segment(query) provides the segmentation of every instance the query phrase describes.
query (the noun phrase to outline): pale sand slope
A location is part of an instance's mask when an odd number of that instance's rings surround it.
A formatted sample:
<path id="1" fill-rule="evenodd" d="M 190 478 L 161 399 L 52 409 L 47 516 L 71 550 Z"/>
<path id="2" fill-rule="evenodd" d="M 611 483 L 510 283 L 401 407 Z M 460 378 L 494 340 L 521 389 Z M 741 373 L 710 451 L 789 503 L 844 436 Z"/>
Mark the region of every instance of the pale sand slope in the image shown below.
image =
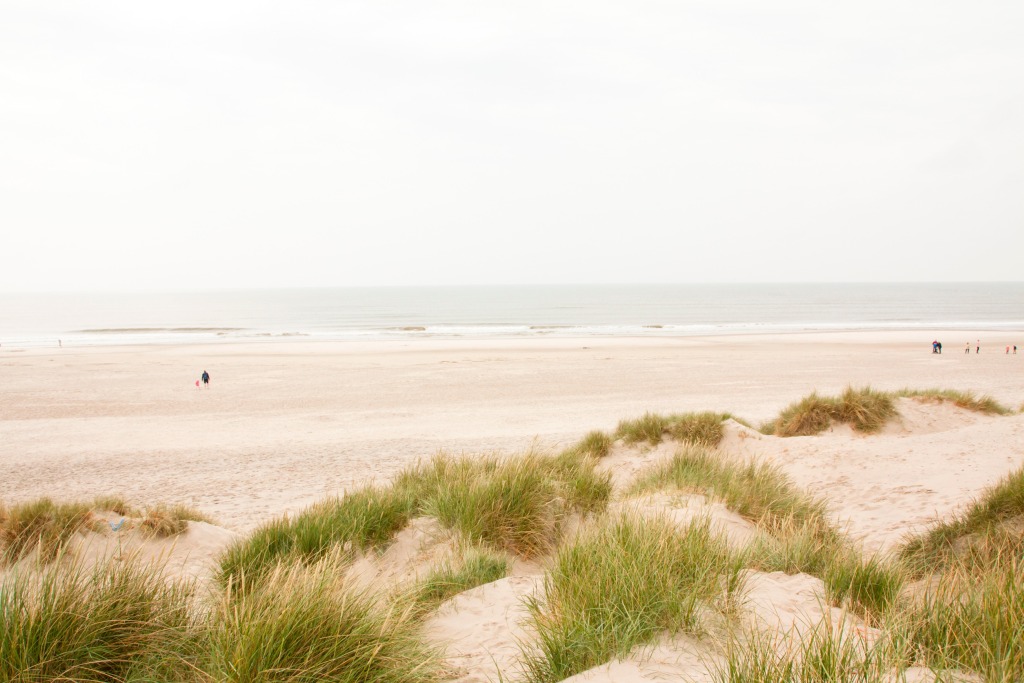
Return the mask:
<path id="1" fill-rule="evenodd" d="M 554 447 L 572 442 L 591 429 L 613 430 L 618 420 L 651 411 L 726 410 L 757 424 L 814 389 L 833 394 L 850 384 L 889 389 L 904 387 L 974 389 L 1017 407 L 1024 401 L 1024 357 L 986 351 L 1014 341 L 983 332 L 929 333 L 873 333 L 655 339 L 567 339 L 353 343 L 295 342 L 191 346 L 0 351 L 0 499 L 10 504 L 46 495 L 59 499 L 90 498 L 97 494 L 120 494 L 139 507 L 158 501 L 191 503 L 233 530 L 243 532 L 281 513 L 298 511 L 318 499 L 372 481 L 385 481 L 410 463 L 444 449 L 455 452 L 520 451 L 532 444 Z M 987 343 L 981 355 L 956 353 L 959 338 Z M 193 384 L 204 368 L 212 374 L 212 388 L 198 391 Z M 935 337 L 946 341 L 947 354 L 931 355 L 930 344 Z M 910 460 L 927 455 L 927 445 L 905 453 Z M 935 436 L 937 447 L 948 448 L 942 435 Z M 901 483 L 908 487 L 929 485 L 916 480 Z M 816 483 L 813 468 L 805 483 Z M 997 447 L 989 456 L 1005 457 Z"/>

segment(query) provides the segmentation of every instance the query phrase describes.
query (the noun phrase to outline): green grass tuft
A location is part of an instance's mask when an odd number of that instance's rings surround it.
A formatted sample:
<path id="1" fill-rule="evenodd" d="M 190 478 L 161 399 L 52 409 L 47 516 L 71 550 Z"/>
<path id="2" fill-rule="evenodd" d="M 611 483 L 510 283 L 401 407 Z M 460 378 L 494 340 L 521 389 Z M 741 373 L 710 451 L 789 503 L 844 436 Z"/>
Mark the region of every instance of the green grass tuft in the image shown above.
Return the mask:
<path id="1" fill-rule="evenodd" d="M 731 552 L 723 539 L 711 532 L 709 522 L 698 523 L 681 530 L 663 519 L 637 519 L 628 516 L 607 521 L 560 549 L 546 578 L 543 598 L 529 601 L 533 622 L 539 637 L 539 652 L 525 655 L 524 665 L 528 681 L 536 683 L 558 681 L 626 653 L 636 645 L 653 641 L 663 631 L 701 632 L 701 612 L 714 606 L 724 610 L 740 588 L 742 560 Z"/>
<path id="2" fill-rule="evenodd" d="M 221 559 L 219 578 L 224 585 L 253 585 L 268 571 L 283 562 L 315 563 L 335 549 L 360 550 L 385 544 L 408 522 L 411 510 L 409 500 L 394 489 L 367 488 L 339 498 L 328 499 L 315 504 L 293 519 L 279 518 L 262 525 L 247 538 L 237 542 L 227 549 Z"/>
<path id="3" fill-rule="evenodd" d="M 654 445 L 661 443 L 669 423 L 667 417 L 657 414 L 648 412 L 639 418 L 620 421 L 615 431 L 615 437 L 621 439 L 628 445 L 645 442 Z"/>
<path id="4" fill-rule="evenodd" d="M 804 524 L 811 521 L 824 524 L 825 512 L 824 503 L 799 490 L 775 467 L 766 463 L 751 462 L 741 465 L 728 462 L 706 448 L 687 446 L 679 449 L 672 459 L 638 479 L 630 491 L 636 493 L 673 487 L 681 490 L 698 492 L 723 501 L 732 510 L 756 523 L 764 525 L 770 529 L 778 528 L 790 523 Z"/>
<path id="5" fill-rule="evenodd" d="M 140 672 L 145 662 L 161 658 L 160 653 L 181 653 L 191 624 L 188 610 L 191 587 L 186 583 L 169 580 L 152 567 L 120 562 L 104 563 L 88 574 L 76 563 L 59 562 L 34 573 L 19 573 L 8 577 L 0 588 L 0 681 L 77 680 L 104 681 L 124 681 L 129 671 Z"/>
<path id="6" fill-rule="evenodd" d="M 613 441 L 612 437 L 604 432 L 595 430 L 586 434 L 573 448 L 578 453 L 600 459 L 605 457 L 609 454 Z"/>
<path id="7" fill-rule="evenodd" d="M 906 572 L 898 565 L 878 556 L 864 558 L 858 553 L 849 549 L 841 549 L 834 553 L 824 569 L 823 576 L 827 598 L 832 604 L 847 604 L 860 614 L 881 619 L 894 607 L 907 580 Z"/>
<path id="8" fill-rule="evenodd" d="M 417 584 L 413 592 L 413 599 L 420 612 L 425 613 L 434 609 L 447 600 L 464 591 L 502 579 L 507 575 L 509 567 L 508 558 L 480 547 L 470 547 L 462 552 L 457 558 L 433 569 L 424 579 Z"/>
<path id="9" fill-rule="evenodd" d="M 1005 557 L 1012 557 L 1024 562 L 1024 466 L 1012 472 L 988 489 L 966 510 L 949 521 L 938 524 L 925 533 L 908 541 L 900 551 L 900 559 L 918 575 L 951 567 L 974 568 L 982 572 L 997 564 Z"/>
<path id="10" fill-rule="evenodd" d="M 901 635 L 916 647 L 919 656 L 935 669 L 964 669 L 979 672 L 985 680 L 1002 682 L 1019 681 L 1024 670 L 1024 564 L 1006 562 L 981 577 L 962 577 L 947 573 L 901 624 Z"/>
<path id="11" fill-rule="evenodd" d="M 278 565 L 267 572 L 260 584 L 235 594 L 228 588 L 212 614 L 204 642 L 206 650 L 199 664 L 205 679 L 238 683 L 285 681 L 292 683 L 311 683 L 325 680 L 348 682 L 415 683 L 439 680 L 438 657 L 418 639 L 417 625 L 410 613 L 400 613 L 374 602 L 369 595 L 358 593 L 337 583 L 341 568 L 338 557 L 329 555 L 315 563 Z"/>

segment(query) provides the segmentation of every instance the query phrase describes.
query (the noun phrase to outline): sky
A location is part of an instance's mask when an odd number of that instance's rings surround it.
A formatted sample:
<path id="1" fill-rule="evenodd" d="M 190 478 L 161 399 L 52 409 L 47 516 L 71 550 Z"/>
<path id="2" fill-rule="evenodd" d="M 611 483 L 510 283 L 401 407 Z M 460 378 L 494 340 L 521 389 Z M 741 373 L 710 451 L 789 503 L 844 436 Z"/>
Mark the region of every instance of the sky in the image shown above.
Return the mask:
<path id="1" fill-rule="evenodd" d="M 220 288 L 486 284 L 1024 280 L 1024 3 L 944 0 L 831 2 L 784 0 L 604 1 L 240 1 L 155 3 L 6 0 L 0 5 L 0 291 L 170 290 Z"/>

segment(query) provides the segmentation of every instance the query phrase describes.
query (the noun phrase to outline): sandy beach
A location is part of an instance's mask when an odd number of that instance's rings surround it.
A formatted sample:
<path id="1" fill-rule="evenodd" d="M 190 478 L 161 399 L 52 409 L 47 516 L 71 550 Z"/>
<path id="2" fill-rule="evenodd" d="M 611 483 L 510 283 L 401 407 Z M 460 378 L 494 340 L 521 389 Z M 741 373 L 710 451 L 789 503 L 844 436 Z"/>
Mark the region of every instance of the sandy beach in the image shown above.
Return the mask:
<path id="1" fill-rule="evenodd" d="M 285 343 L 51 349 L 0 353 L 0 457 L 4 464 L 0 501 L 10 505 L 46 496 L 62 502 L 117 494 L 139 509 L 162 503 L 193 505 L 217 523 L 192 522 L 184 535 L 156 540 L 140 532 L 85 534 L 73 541 L 73 553 L 93 560 L 124 552 L 159 561 L 173 574 L 208 582 L 224 549 L 264 522 L 301 511 L 317 500 L 388 480 L 405 467 L 443 451 L 458 456 L 515 455 L 533 449 L 547 454 L 575 443 L 591 429 L 612 433 L 620 420 L 652 413 L 718 410 L 756 426 L 813 391 L 834 396 L 849 386 L 886 390 L 943 388 L 988 395 L 1017 412 L 1024 401 L 1024 355 L 1004 354 L 1005 341 L 986 342 L 979 354 L 947 341 L 944 355 L 929 351 L 933 333 L 839 333 L 661 339 L 424 340 L 412 343 Z M 876 434 L 864 435 L 841 423 L 818 435 L 776 438 L 727 419 L 716 458 L 772 463 L 795 485 L 827 501 L 829 517 L 867 556 L 896 549 L 911 535 L 955 514 L 1024 461 L 1024 414 L 988 415 L 942 403 L 896 398 L 897 417 Z M 505 578 L 454 595 L 423 622 L 423 638 L 443 652 L 447 680 L 478 683 L 516 676 L 531 637 L 526 601 L 543 591 L 546 563 L 518 558 Z M 681 444 L 669 439 L 657 446 L 616 442 L 598 466 L 613 482 L 612 510 L 669 518 L 681 528 L 705 517 L 738 548 L 750 547 L 765 531 L 723 504 L 702 494 L 628 494 L 630 483 L 676 453 Z M 822 578 L 803 573 L 748 571 L 740 615 L 756 631 L 798 642 L 823 623 L 841 624 L 870 639 L 882 633 L 841 607 L 829 606 Z M 636 682 L 656 678 L 710 682 L 725 659 L 713 641 L 672 636 L 579 674 L 570 680 Z M 418 518 L 398 533 L 386 549 L 362 557 L 349 571 L 354 580 L 384 593 L 415 581 L 453 551 L 456 541 L 431 518 Z M 910 667 L 905 680 L 923 683 L 937 680 L 925 669 Z M 204 369 L 212 377 L 209 388 L 195 385 Z M 985 340 L 990 334 L 961 332 L 960 337 Z"/>
<path id="2" fill-rule="evenodd" d="M 65 500 L 117 493 L 138 504 L 156 500 L 191 503 L 235 531 L 244 532 L 279 514 L 298 511 L 320 498 L 375 481 L 385 481 L 406 465 L 444 450 L 456 454 L 552 449 L 574 442 L 590 429 L 613 430 L 618 421 L 652 411 L 665 413 L 707 410 L 730 412 L 756 425 L 810 392 L 836 393 L 849 385 L 886 389 L 939 387 L 985 393 L 1014 408 L 1024 403 L 1024 355 L 1007 356 L 995 333 L 850 333 L 657 339 L 425 340 L 416 342 L 212 344 L 206 345 L 73 348 L 0 352 L 0 459 L 4 464 L 0 499 L 10 504 L 45 495 Z M 977 481 L 961 482 L 965 490 L 996 477 L 1021 458 L 1024 439 L 1008 440 L 985 454 L 999 461 Z M 984 340 L 981 354 L 964 355 L 961 339 Z M 195 382 L 204 369 L 213 377 L 209 388 L 196 388 Z M 932 338 L 946 339 L 944 354 L 930 353 Z M 910 459 L 932 457 L 922 450 Z"/>

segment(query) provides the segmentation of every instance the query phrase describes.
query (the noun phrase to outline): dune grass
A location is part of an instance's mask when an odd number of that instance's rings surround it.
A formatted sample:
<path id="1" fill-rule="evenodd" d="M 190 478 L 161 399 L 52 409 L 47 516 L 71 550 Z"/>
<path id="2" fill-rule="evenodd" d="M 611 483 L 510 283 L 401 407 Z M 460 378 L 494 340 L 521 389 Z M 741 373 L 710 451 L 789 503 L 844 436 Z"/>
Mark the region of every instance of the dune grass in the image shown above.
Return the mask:
<path id="1" fill-rule="evenodd" d="M 625 516 L 605 520 L 573 542 L 560 548 L 545 579 L 543 597 L 528 601 L 534 626 L 539 636 L 539 651 L 526 654 L 523 663 L 527 680 L 536 683 L 557 681 L 627 653 L 636 645 L 650 642 L 663 632 L 702 632 L 702 617 L 707 611 L 728 610 L 741 585 L 742 558 L 731 552 L 723 539 L 712 533 L 706 520 L 681 530 L 666 520 Z"/>
<path id="2" fill-rule="evenodd" d="M 905 388 L 895 392 L 895 396 L 911 398 L 925 402 L 950 402 L 961 408 L 986 414 L 999 415 L 1006 415 L 1015 412 L 987 395 L 977 396 L 972 392 L 946 389 L 932 389 L 924 390 Z"/>
<path id="3" fill-rule="evenodd" d="M 850 424 L 857 432 L 870 433 L 879 431 L 886 422 L 897 415 L 893 394 L 874 390 L 869 387 L 858 389 L 849 386 L 839 397 L 822 397 L 815 392 L 784 409 L 774 422 L 770 423 L 762 430 L 780 437 L 814 435 L 825 431 L 837 422 Z"/>
<path id="4" fill-rule="evenodd" d="M 99 512 L 108 511 L 124 517 L 136 517 L 141 516 L 141 513 L 127 502 L 122 496 L 112 495 L 106 495 L 102 496 L 97 496 L 93 501 L 92 506 L 94 510 Z"/>
<path id="5" fill-rule="evenodd" d="M 92 516 L 91 506 L 83 503 L 56 504 L 49 497 L 0 510 L 0 564 L 13 564 L 37 549 L 39 562 L 45 563 L 53 560 L 74 534 L 87 527 Z"/>
<path id="6" fill-rule="evenodd" d="M 1024 467 L 1015 470 L 984 491 L 972 505 L 950 520 L 936 524 L 926 532 L 909 540 L 900 551 L 900 559 L 919 575 L 950 567 L 975 568 L 985 571 L 1008 557 L 1024 562 Z"/>
<path id="7" fill-rule="evenodd" d="M 630 489 L 630 494 L 672 488 L 701 493 L 722 501 L 732 510 L 752 521 L 772 529 L 782 527 L 789 523 L 805 524 L 811 522 L 824 524 L 826 508 L 823 502 L 796 488 L 778 468 L 766 463 L 749 462 L 745 464 L 738 464 L 727 461 L 706 448 L 695 446 L 680 447 L 670 460 L 639 477 Z"/>
<path id="8" fill-rule="evenodd" d="M 980 673 L 986 681 L 1007 682 L 1020 681 L 1024 671 L 1024 564 L 1013 561 L 1007 561 L 981 576 L 965 576 L 950 572 L 943 575 L 935 587 L 928 591 L 921 602 L 895 621 L 893 629 L 916 649 L 917 656 L 936 669 L 965 669 Z"/>
<path id="9" fill-rule="evenodd" d="M 614 439 L 607 433 L 597 430 L 593 430 L 585 435 L 579 442 L 569 449 L 570 452 L 577 455 L 586 455 L 598 459 L 606 457 L 609 453 Z"/>
<path id="10" fill-rule="evenodd" d="M 471 546 L 462 550 L 457 556 L 435 568 L 423 579 L 417 583 L 412 592 L 411 600 L 416 605 L 417 614 L 426 614 L 453 596 L 476 587 L 504 578 L 509 571 L 509 562 L 507 557 L 482 547 Z"/>
<path id="11" fill-rule="evenodd" d="M 806 636 L 794 643 L 786 643 L 778 633 L 752 632 L 742 639 L 734 637 L 730 642 L 724 663 L 713 670 L 714 680 L 719 683 L 894 683 L 902 679 L 896 674 L 906 666 L 907 654 L 898 644 L 886 638 L 874 644 L 844 624 L 832 624 L 827 619 Z"/>
<path id="12" fill-rule="evenodd" d="M 180 534 L 187 530 L 189 521 L 199 521 L 211 524 L 216 523 L 213 519 L 193 507 L 182 504 L 171 505 L 163 504 L 158 504 L 146 510 L 139 524 L 142 529 L 159 537 L 168 537 Z"/>
<path id="13" fill-rule="evenodd" d="M 439 680 L 438 657 L 418 637 L 418 625 L 409 612 L 400 612 L 373 600 L 371 596 L 338 584 L 344 561 L 334 552 L 313 563 L 278 564 L 266 573 L 259 585 L 238 593 L 226 588 L 211 616 L 202 643 L 205 650 L 199 665 L 206 680 L 251 683 L 286 681 L 293 683 L 311 683 L 325 680 L 349 682 L 414 683 Z"/>
<path id="14" fill-rule="evenodd" d="M 709 412 L 662 415 L 649 412 L 638 418 L 620 421 L 614 433 L 615 438 L 621 439 L 628 445 L 645 442 L 657 446 L 667 434 L 677 441 L 708 447 L 714 447 L 720 442 L 724 434 L 723 421 L 730 418 L 730 414 Z"/>
<path id="15" fill-rule="evenodd" d="M 341 549 L 350 553 L 385 544 L 409 521 L 412 502 L 395 490 L 369 487 L 338 498 L 331 498 L 315 504 L 294 518 L 276 518 L 256 529 L 250 536 L 231 545 L 221 557 L 219 580 L 235 587 L 256 585 L 263 575 L 283 562 L 313 564 L 333 551 Z"/>
<path id="16" fill-rule="evenodd" d="M 313 563 L 336 547 L 356 552 L 384 546 L 414 516 L 434 516 L 444 526 L 458 532 L 470 543 L 482 543 L 526 558 L 549 552 L 558 540 L 566 515 L 604 510 L 611 492 L 610 475 L 595 472 L 596 459 L 571 449 L 555 457 L 529 453 L 519 458 L 457 458 L 444 454 L 402 471 L 390 487 L 364 489 L 316 504 L 293 519 L 276 519 L 260 527 L 249 537 L 231 546 L 222 558 L 219 577 L 222 583 L 237 583 L 247 576 L 250 584 L 269 568 L 286 559 Z"/>
<path id="17" fill-rule="evenodd" d="M 152 567 L 126 562 L 101 563 L 93 572 L 87 572 L 76 562 L 57 562 L 32 573 L 21 572 L 9 576 L 0 587 L 0 680 L 13 681 L 69 680 L 120 681 L 129 678 L 129 671 L 139 675 L 149 662 L 176 657 L 182 651 L 191 627 L 188 605 L 192 589 L 188 583 L 168 580 Z"/>
<path id="18" fill-rule="evenodd" d="M 752 544 L 746 560 L 749 566 L 764 571 L 781 571 L 791 574 L 804 572 L 819 576 L 824 580 L 828 600 L 835 604 L 846 604 L 863 614 L 881 615 L 892 606 L 905 582 L 905 574 L 889 562 L 877 557 L 865 560 L 829 522 L 824 502 L 795 487 L 779 469 L 766 463 L 749 462 L 744 464 L 731 462 L 706 449 L 688 445 L 679 449 L 671 460 L 639 477 L 630 492 L 635 493 L 671 488 L 700 493 L 721 501 L 730 509 L 758 525 L 766 534 Z"/>

